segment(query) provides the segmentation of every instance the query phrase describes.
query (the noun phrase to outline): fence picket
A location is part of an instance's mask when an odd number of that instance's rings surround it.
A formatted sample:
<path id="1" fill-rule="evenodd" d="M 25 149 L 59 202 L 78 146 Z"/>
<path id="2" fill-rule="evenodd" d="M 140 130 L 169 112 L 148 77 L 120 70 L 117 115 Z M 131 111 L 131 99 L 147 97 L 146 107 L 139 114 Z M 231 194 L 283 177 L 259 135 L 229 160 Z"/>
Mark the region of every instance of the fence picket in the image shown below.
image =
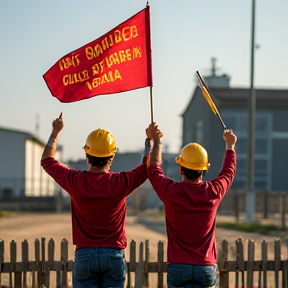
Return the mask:
<path id="1" fill-rule="evenodd" d="M 254 241 L 253 239 L 249 239 L 248 242 L 248 253 L 247 270 L 247 288 L 252 288 L 254 284 L 253 266 L 254 260 L 254 247 L 255 249 Z"/>
<path id="2" fill-rule="evenodd" d="M 235 280 L 235 284 L 236 288 L 239 288 L 239 270 L 241 274 L 241 287 L 245 288 L 244 287 L 244 281 L 245 283 L 244 276 L 244 255 L 243 242 L 243 238 L 238 238 L 236 242 L 236 254 L 237 268 Z"/>
<path id="3" fill-rule="evenodd" d="M 45 238 L 41 238 L 41 247 L 38 239 L 35 240 L 35 261 L 29 261 L 28 257 L 29 253 L 29 246 L 27 240 L 22 241 L 21 262 L 17 262 L 16 248 L 17 244 L 13 239 L 10 243 L 10 258 L 8 262 L 4 262 L 4 241 L 0 240 L 0 286 L 2 285 L 3 273 L 7 273 L 8 277 L 9 287 L 20 288 L 32 287 L 33 288 L 40 288 L 56 287 L 54 286 L 68 288 L 68 272 L 73 271 L 73 264 L 72 260 L 68 260 L 68 242 L 65 238 L 61 242 L 61 257 L 60 261 L 55 260 L 55 242 L 51 238 L 48 243 L 48 257 L 46 257 L 45 252 L 46 247 Z M 274 258 L 268 261 L 268 254 L 267 243 L 264 239 L 261 243 L 261 260 L 254 260 L 255 246 L 254 240 L 249 239 L 247 243 L 248 247 L 247 252 L 247 260 L 245 260 L 244 253 L 244 242 L 242 238 L 236 240 L 236 258 L 228 261 L 228 243 L 225 239 L 222 243 L 222 248 L 219 252 L 218 263 L 219 271 L 220 287 L 225 288 L 229 287 L 229 277 L 230 273 L 235 273 L 235 287 L 240 288 L 252 288 L 254 283 L 254 272 L 259 272 L 257 287 L 283 287 L 287 288 L 288 266 L 288 258 L 281 260 L 281 244 L 280 239 L 274 239 Z M 157 273 L 158 280 L 157 287 L 164 288 L 164 273 L 167 272 L 167 264 L 164 260 L 164 242 L 158 241 L 157 262 L 150 262 L 149 240 L 145 240 L 145 247 L 142 241 L 139 246 L 139 260 L 136 262 L 136 243 L 133 239 L 130 244 L 130 260 L 126 259 L 127 267 L 127 288 L 131 288 L 131 279 L 130 272 L 135 273 L 135 279 L 134 288 L 142 287 L 149 288 L 149 273 Z M 55 283 L 50 282 L 51 271 L 55 271 L 59 276 Z M 274 272 L 273 285 L 270 277 L 268 286 L 268 271 Z M 32 286 L 30 279 L 29 286 L 27 276 L 32 274 Z M 41 260 L 40 257 L 40 247 L 41 249 Z M 279 280 L 282 275 L 282 282 Z M 38 277 L 35 277 L 36 273 Z"/>
<path id="4" fill-rule="evenodd" d="M 48 287 L 47 278 L 47 272 L 46 261 L 45 244 L 45 238 L 42 237 L 41 240 L 41 262 L 40 279 L 40 283 L 39 283 L 41 287 Z"/>
<path id="5" fill-rule="evenodd" d="M 267 288 L 267 265 L 268 267 L 267 261 L 268 257 L 267 256 L 268 251 L 267 250 L 267 243 L 264 238 L 261 244 L 261 253 L 262 263 L 263 279 L 263 288 Z"/>
<path id="6" fill-rule="evenodd" d="M 2 240 L 0 240 L 0 286 L 2 281 L 2 279 L 1 274 L 2 276 L 2 263 L 4 263 L 4 241 Z"/>
<path id="7" fill-rule="evenodd" d="M 52 270 L 53 266 L 54 259 L 55 243 L 53 239 L 51 238 L 48 243 L 48 260 L 47 267 L 49 278 L 47 279 L 48 283 L 49 287 L 50 285 L 50 271 Z"/>
<path id="8" fill-rule="evenodd" d="M 220 272 L 222 269 L 222 273 L 220 273 L 220 281 L 219 279 L 220 287 L 223 288 L 228 288 L 229 286 L 229 274 L 226 268 L 225 264 L 228 260 L 228 242 L 225 238 L 222 243 L 222 250 L 220 255 L 219 253 L 220 258 L 219 260 Z"/>
<path id="9" fill-rule="evenodd" d="M 41 274 L 40 267 L 40 241 L 37 239 L 36 239 L 34 244 L 35 254 L 35 260 L 37 268 L 37 272 L 35 272 L 34 275 L 34 283 L 32 285 L 34 288 L 39 287 L 37 288 L 41 288 L 40 285 L 41 280 L 39 279 Z M 37 277 L 35 277 L 35 273 L 36 273 Z"/>
<path id="10" fill-rule="evenodd" d="M 145 240 L 145 249 L 144 254 L 145 252 L 144 265 L 144 275 L 143 279 L 144 283 L 144 287 L 147 288 L 149 287 L 149 268 L 148 270 L 149 264 L 148 266 L 149 262 L 149 257 L 150 253 L 149 246 L 149 240 Z"/>
<path id="11" fill-rule="evenodd" d="M 65 239 L 64 238 L 61 242 L 61 254 L 62 272 L 62 276 L 61 287 L 66 288 L 68 288 L 68 282 L 67 271 L 68 253 L 68 241 Z"/>
<path id="12" fill-rule="evenodd" d="M 162 288 L 163 286 L 163 276 L 164 268 L 163 270 L 164 258 L 164 245 L 163 241 L 159 241 L 158 244 L 157 263 L 158 261 L 158 288 Z"/>
<path id="13" fill-rule="evenodd" d="M 282 270 L 282 287 L 287 287 L 287 269 L 288 271 L 287 261 L 283 261 Z"/>
<path id="14" fill-rule="evenodd" d="M 130 288 L 131 286 L 131 272 L 136 270 L 136 242 L 133 240 L 131 240 L 130 245 L 130 260 L 128 264 L 127 265 L 128 270 L 127 273 L 127 288 Z"/>
<path id="15" fill-rule="evenodd" d="M 27 286 L 27 278 L 28 262 L 28 257 L 29 253 L 28 241 L 25 239 L 22 243 L 22 255 L 23 271 L 23 287 L 26 288 Z"/>
<path id="16" fill-rule="evenodd" d="M 142 288 L 143 286 L 143 278 L 144 264 L 143 253 L 144 251 L 143 246 L 143 242 L 140 242 L 139 249 L 139 258 L 138 265 L 136 265 L 135 282 L 135 288 Z"/>
<path id="17" fill-rule="evenodd" d="M 10 243 L 10 266 L 9 279 L 9 283 L 10 287 L 13 287 L 12 272 L 16 271 L 15 270 L 16 258 L 16 244 L 14 240 L 13 239 Z M 15 275 L 14 276 L 15 278 Z"/>
<path id="18" fill-rule="evenodd" d="M 275 269 L 275 287 L 279 287 L 279 273 L 281 262 L 280 264 L 281 258 L 281 249 L 280 240 L 281 239 L 277 238 L 275 239 L 274 240 L 274 251 Z"/>

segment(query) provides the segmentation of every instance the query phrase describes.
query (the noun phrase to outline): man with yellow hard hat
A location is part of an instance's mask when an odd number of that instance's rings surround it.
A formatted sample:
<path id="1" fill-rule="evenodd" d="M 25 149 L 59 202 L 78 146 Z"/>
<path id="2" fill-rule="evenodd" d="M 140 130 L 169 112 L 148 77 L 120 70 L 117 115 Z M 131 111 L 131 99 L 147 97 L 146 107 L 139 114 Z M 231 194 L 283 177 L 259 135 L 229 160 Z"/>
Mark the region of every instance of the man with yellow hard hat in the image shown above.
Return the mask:
<path id="1" fill-rule="evenodd" d="M 97 129 L 89 134 L 84 147 L 89 171 L 77 171 L 64 166 L 55 159 L 58 135 L 64 126 L 61 113 L 59 117 L 52 122 L 52 133 L 44 149 L 41 161 L 41 165 L 45 170 L 62 188 L 68 192 L 71 198 L 71 208 L 73 243 L 76 247 L 73 271 L 73 287 L 104 287 L 124 287 L 126 268 L 124 253 L 127 243 L 125 232 L 126 208 L 126 197 L 147 179 L 147 173 L 146 156 L 144 156 L 142 164 L 131 171 L 123 172 L 109 172 L 116 150 L 115 139 L 111 133 L 103 129 Z M 145 155 L 149 154 L 150 144 L 150 139 L 145 141 Z"/>
<path id="2" fill-rule="evenodd" d="M 196 143 L 190 143 L 184 147 L 176 161 L 179 165 L 179 170 L 182 177 L 182 182 L 176 182 L 165 176 L 161 167 L 162 162 L 161 155 L 161 138 L 163 135 L 156 124 L 152 124 L 146 129 L 147 137 L 153 139 L 154 143 L 153 147 L 148 158 L 148 177 L 154 189 L 163 203 L 165 208 L 166 227 L 168 240 L 168 249 L 167 282 L 169 288 L 180 287 L 188 288 L 215 287 L 217 280 L 217 248 L 215 235 L 216 225 L 216 215 L 218 207 L 225 194 L 232 184 L 236 170 L 236 159 L 235 146 L 237 139 L 236 135 L 230 130 L 225 130 L 223 138 L 226 143 L 226 149 L 222 168 L 217 178 L 210 181 L 203 181 L 203 176 L 210 166 L 206 150 L 200 145 Z"/>

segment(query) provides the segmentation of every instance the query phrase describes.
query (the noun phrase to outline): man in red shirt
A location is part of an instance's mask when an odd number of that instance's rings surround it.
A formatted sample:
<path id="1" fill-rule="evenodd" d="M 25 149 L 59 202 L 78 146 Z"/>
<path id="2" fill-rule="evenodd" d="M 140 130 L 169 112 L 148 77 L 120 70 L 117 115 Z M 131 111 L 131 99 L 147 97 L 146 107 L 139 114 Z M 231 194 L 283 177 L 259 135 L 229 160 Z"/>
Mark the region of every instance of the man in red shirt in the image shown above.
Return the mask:
<path id="1" fill-rule="evenodd" d="M 106 130 L 98 129 L 90 133 L 84 146 L 89 171 L 77 171 L 69 168 L 55 160 L 58 133 L 63 129 L 64 125 L 61 112 L 60 117 L 53 121 L 51 135 L 44 149 L 41 161 L 41 165 L 45 170 L 62 188 L 68 192 L 71 198 L 71 207 L 73 242 L 76 246 L 75 259 L 73 271 L 73 287 L 123 287 L 125 281 L 126 265 L 124 257 L 124 253 L 127 243 L 125 232 L 126 208 L 126 198 L 131 193 L 147 179 L 146 155 L 141 165 L 127 172 L 109 172 L 116 150 L 116 145 L 113 135 Z M 150 151 L 150 140 L 145 141 L 145 155 Z"/>
<path id="2" fill-rule="evenodd" d="M 180 155 L 176 161 L 180 167 L 180 173 L 182 177 L 182 182 L 176 182 L 164 175 L 161 166 L 162 162 L 161 155 L 161 144 L 160 140 L 163 135 L 156 124 L 151 124 L 146 131 L 148 137 L 154 139 L 154 144 L 148 160 L 148 177 L 155 191 L 164 204 L 165 210 L 166 226 L 168 241 L 168 249 L 167 282 L 169 288 L 180 287 L 190 288 L 193 287 L 214 287 L 217 281 L 217 249 L 215 236 L 216 224 L 216 215 L 218 207 L 225 194 L 233 182 L 236 170 L 236 159 L 235 146 L 237 138 L 231 130 L 225 130 L 223 138 L 226 143 L 226 149 L 222 168 L 217 178 L 210 181 L 203 181 L 203 176 L 210 166 L 206 150 L 200 145 L 196 143 L 190 143 L 183 148 Z"/>

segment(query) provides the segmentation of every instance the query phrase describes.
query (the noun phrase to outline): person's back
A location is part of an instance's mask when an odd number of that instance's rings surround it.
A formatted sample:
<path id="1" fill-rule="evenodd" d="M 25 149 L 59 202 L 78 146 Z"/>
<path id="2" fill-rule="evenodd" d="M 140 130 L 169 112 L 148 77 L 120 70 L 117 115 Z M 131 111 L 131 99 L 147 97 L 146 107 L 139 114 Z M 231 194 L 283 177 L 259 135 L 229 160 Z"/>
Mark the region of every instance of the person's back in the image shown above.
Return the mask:
<path id="1" fill-rule="evenodd" d="M 71 197 L 71 207 L 73 242 L 76 246 L 75 259 L 73 271 L 73 287 L 124 287 L 126 268 L 124 256 L 124 250 L 127 244 L 125 232 L 126 209 L 126 198 L 131 193 L 147 179 L 147 173 L 146 156 L 143 160 L 143 163 L 131 171 L 121 172 L 109 172 L 116 150 L 115 138 L 107 130 L 99 129 L 91 132 L 86 141 L 85 149 L 89 171 L 79 171 L 71 169 L 60 163 L 54 158 L 56 150 L 56 140 L 63 127 L 62 115 L 53 122 L 53 129 L 51 135 L 42 155 L 41 164 L 45 170 Z"/>
<path id="2" fill-rule="evenodd" d="M 191 143 L 183 148 L 180 155 L 177 160 L 183 180 L 182 182 L 176 182 L 164 175 L 161 166 L 161 149 L 160 140 L 162 133 L 158 130 L 157 125 L 150 125 L 146 134 L 154 140 L 154 145 L 148 163 L 148 177 L 155 191 L 163 202 L 165 209 L 166 224 L 168 241 L 168 283 L 169 287 L 191 287 L 191 283 L 196 287 L 210 287 L 215 285 L 217 268 L 217 249 L 215 236 L 217 208 L 225 194 L 231 185 L 235 175 L 236 167 L 236 156 L 234 148 L 237 138 L 230 130 L 226 130 L 224 134 L 224 138 L 226 142 L 226 150 L 222 168 L 217 178 L 211 181 L 202 181 L 203 174 L 209 169 L 208 156 L 206 150 L 197 143 Z"/>
<path id="3" fill-rule="evenodd" d="M 126 197 L 145 181 L 147 177 L 145 164 L 141 165 L 136 169 L 125 172 L 113 172 L 97 173 L 89 171 L 78 171 L 65 167 L 53 158 L 47 158 L 42 161 L 42 165 L 48 174 L 52 176 L 55 180 L 64 190 L 68 192 L 71 198 L 72 229 L 73 235 L 73 242 L 77 247 L 77 249 L 84 247 L 115 247 L 125 249 L 127 243 L 125 234 L 126 202 Z"/>
<path id="4" fill-rule="evenodd" d="M 77 175 L 76 185 L 70 190 L 72 199 L 71 207 L 73 215 L 72 222 L 76 230 L 73 234 L 74 241 L 77 243 L 77 248 L 84 247 L 90 245 L 97 247 L 115 247 L 125 249 L 127 244 L 125 233 L 126 203 L 126 198 L 131 192 L 145 181 L 145 172 L 141 171 L 138 175 L 132 175 L 128 181 L 125 176 L 126 172 L 120 173 L 96 173 L 85 171 Z M 81 184 L 85 182 L 85 186 Z"/>

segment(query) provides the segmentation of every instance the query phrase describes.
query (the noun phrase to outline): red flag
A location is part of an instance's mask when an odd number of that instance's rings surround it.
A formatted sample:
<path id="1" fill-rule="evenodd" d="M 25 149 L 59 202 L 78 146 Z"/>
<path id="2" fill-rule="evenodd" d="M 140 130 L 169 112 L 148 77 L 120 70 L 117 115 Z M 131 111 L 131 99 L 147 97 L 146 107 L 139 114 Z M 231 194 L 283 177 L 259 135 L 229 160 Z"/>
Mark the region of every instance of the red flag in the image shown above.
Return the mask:
<path id="1" fill-rule="evenodd" d="M 152 71 L 151 50 L 150 27 L 150 15 L 149 6 L 148 6 L 130 18 L 101 37 L 66 55 L 54 64 L 43 76 L 44 79 L 52 95 L 62 102 L 73 102 L 93 97 L 99 95 L 117 93 L 149 86 L 152 86 Z"/>

